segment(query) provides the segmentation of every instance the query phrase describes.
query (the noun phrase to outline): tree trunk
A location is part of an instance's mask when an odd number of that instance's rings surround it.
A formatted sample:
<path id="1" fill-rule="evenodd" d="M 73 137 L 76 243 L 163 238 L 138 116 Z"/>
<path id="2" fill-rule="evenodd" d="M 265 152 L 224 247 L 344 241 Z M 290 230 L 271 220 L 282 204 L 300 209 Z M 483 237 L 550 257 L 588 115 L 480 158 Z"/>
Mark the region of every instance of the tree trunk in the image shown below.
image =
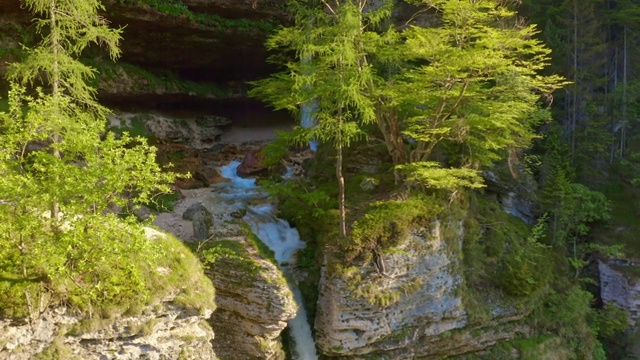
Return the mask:
<path id="1" fill-rule="evenodd" d="M 338 108 L 338 117 L 337 142 L 336 177 L 339 189 L 339 215 L 340 237 L 346 238 L 347 234 L 346 229 L 345 191 L 345 183 L 343 175 L 343 143 L 342 145 L 343 111 L 341 103 Z M 340 75 L 340 84 L 343 80 L 342 75 L 343 66 L 341 57 L 338 64 Z"/>
<path id="2" fill-rule="evenodd" d="M 578 20 L 577 16 L 578 8 L 577 0 L 573 0 L 574 7 L 573 20 L 573 66 L 574 76 L 573 80 L 574 84 L 573 101 L 571 112 L 570 136 L 571 156 L 571 161 L 574 161 L 576 146 L 576 135 L 575 133 L 576 129 L 578 105 L 578 31 Z"/>
<path id="3" fill-rule="evenodd" d="M 627 91 L 628 59 L 627 36 L 627 28 L 625 25 L 623 32 L 623 68 L 622 109 L 622 121 L 621 125 L 620 146 L 620 158 L 623 158 L 625 150 L 626 144 L 626 138 L 627 114 Z"/>
<path id="4" fill-rule="evenodd" d="M 386 109 L 382 108 L 378 108 L 378 114 L 377 118 L 378 126 L 383 135 L 388 152 L 391 157 L 394 166 L 404 164 L 408 161 L 408 155 L 405 148 L 400 129 L 400 123 L 397 114 L 396 108 Z M 394 176 L 396 185 L 402 181 L 398 170 L 394 168 Z"/>
<path id="5" fill-rule="evenodd" d="M 56 0 L 51 0 L 50 5 L 50 20 L 51 44 L 54 61 L 51 75 L 52 97 L 55 102 L 58 101 L 60 94 L 60 76 L 58 62 L 59 41 L 58 37 L 59 33 L 56 22 Z M 51 218 L 57 220 L 59 217 L 59 206 L 58 202 L 54 200 L 51 205 Z M 51 137 L 53 143 L 55 144 L 61 141 L 59 133 L 54 133 Z M 55 146 L 53 149 L 53 155 L 60 160 L 61 155 Z"/>
<path id="6" fill-rule="evenodd" d="M 346 229 L 346 221 L 345 198 L 345 183 L 342 170 L 343 164 L 343 156 L 342 145 L 341 140 L 339 135 L 337 146 L 336 178 L 337 178 L 339 190 L 339 206 L 340 236 L 345 238 L 347 234 Z"/>

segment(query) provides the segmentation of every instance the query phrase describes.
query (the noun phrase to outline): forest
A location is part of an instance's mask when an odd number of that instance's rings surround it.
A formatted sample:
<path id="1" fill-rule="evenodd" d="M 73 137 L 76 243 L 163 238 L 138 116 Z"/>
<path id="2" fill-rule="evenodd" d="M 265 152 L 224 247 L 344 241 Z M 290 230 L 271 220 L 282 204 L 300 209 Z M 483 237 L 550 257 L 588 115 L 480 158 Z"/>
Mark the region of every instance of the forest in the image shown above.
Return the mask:
<path id="1" fill-rule="evenodd" d="M 237 262 L 251 278 L 265 268 L 251 259 L 254 253 L 275 261 L 243 221 L 252 203 L 230 215 L 248 250 L 239 249 L 232 236 L 215 236 L 216 219 L 205 220 L 204 241 L 180 241 L 172 236 L 156 236 L 150 221 L 173 208 L 158 205 L 160 199 L 178 203 L 185 197 L 180 181 L 202 175 L 181 172 L 186 150 L 166 154 L 167 142 L 143 132 L 110 128 L 108 119 L 114 111 L 101 102 L 100 90 L 110 64 L 118 63 L 127 28 L 111 26 L 109 19 L 114 7 L 134 7 L 230 35 L 255 31 L 265 39 L 269 76 L 251 76 L 243 82 L 241 95 L 300 122 L 260 148 L 259 186 L 267 191 L 280 217 L 296 228 L 306 247 L 297 254 L 298 284 L 321 358 L 524 359 L 631 359 L 639 357 L 638 304 L 604 294 L 603 266 L 623 273 L 629 288 L 636 283 L 640 256 L 640 72 L 635 65 L 640 41 L 640 3 L 633 0 L 324 0 L 254 1 L 250 6 L 284 14 L 281 18 L 229 20 L 212 13 L 195 15 L 198 4 L 180 0 L 20 0 L 20 8 L 30 14 L 32 24 L 26 31 L 2 19 L 0 122 L 0 331 L 22 321 L 35 324 L 54 308 L 64 307 L 70 314 L 93 321 L 143 314 L 172 295 L 186 312 L 210 315 L 226 292 L 211 275 L 212 269 Z M 446 256 L 451 279 L 442 290 L 459 300 L 465 323 L 431 337 L 421 320 L 407 320 L 359 351 L 355 341 L 333 342 L 327 302 L 342 295 L 360 310 L 396 315 L 395 309 L 438 291 L 421 263 Z M 304 176 L 282 178 L 283 168 L 311 146 L 317 150 L 301 164 Z M 55 341 L 38 351 L 38 358 L 63 358 L 80 354 Z M 493 333 L 496 339 L 456 351 L 452 343 L 482 338 Z M 55 336 L 65 339 L 85 331 L 75 326 Z M 140 219 L 140 208 L 151 209 L 153 217 Z M 11 31 L 22 35 L 19 46 L 9 38 Z M 179 358 L 216 358 L 184 353 Z M 189 80 L 189 93 L 197 81 L 198 73 Z M 149 336 L 142 327 L 133 336 Z M 0 337 L 0 355 L 8 341 Z M 218 334 L 215 321 L 206 326 Z"/>

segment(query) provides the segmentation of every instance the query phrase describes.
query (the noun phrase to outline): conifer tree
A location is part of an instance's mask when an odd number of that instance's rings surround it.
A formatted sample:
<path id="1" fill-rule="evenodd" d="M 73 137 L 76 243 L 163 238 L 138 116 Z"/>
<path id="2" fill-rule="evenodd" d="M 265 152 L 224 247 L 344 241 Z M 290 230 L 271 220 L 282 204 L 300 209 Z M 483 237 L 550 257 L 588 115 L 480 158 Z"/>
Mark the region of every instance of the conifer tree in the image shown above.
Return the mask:
<path id="1" fill-rule="evenodd" d="M 120 32 L 107 27 L 107 22 L 96 12 L 102 8 L 98 0 L 24 0 L 24 6 L 34 13 L 36 26 L 42 40 L 38 46 L 29 50 L 24 62 L 10 65 L 9 78 L 12 82 L 9 98 L 10 110 L 0 116 L 0 273 L 14 281 L 0 283 L 0 303 L 25 301 L 32 315 L 41 309 L 34 297 L 48 293 L 59 302 L 66 298 L 68 303 L 85 311 L 100 302 L 119 302 L 119 297 L 135 288 L 143 303 L 145 294 L 137 264 L 119 263 L 118 254 L 137 253 L 142 263 L 154 256 L 140 229 L 130 222 L 125 222 L 107 214 L 110 204 L 125 205 L 131 197 L 136 203 L 147 202 L 154 191 L 168 190 L 166 183 L 174 178 L 172 173 L 163 173 L 155 161 L 155 148 L 148 146 L 143 139 L 132 139 L 126 134 L 119 138 L 105 131 L 107 109 L 96 102 L 94 89 L 87 83 L 94 75 L 94 70 L 78 61 L 78 56 L 89 44 L 106 45 L 113 60 L 118 57 Z M 12 307 L 4 306 L 2 313 Z"/>
<path id="2" fill-rule="evenodd" d="M 278 109 L 287 109 L 298 115 L 301 105 L 314 101 L 316 105 L 313 112 L 316 122 L 315 126 L 306 130 L 298 129 L 303 140 L 314 139 L 333 145 L 337 151 L 336 166 L 336 177 L 339 189 L 340 235 L 346 236 L 345 186 L 343 171 L 343 148 L 363 133 L 359 125 L 375 122 L 375 108 L 373 100 L 367 93 L 373 82 L 372 66 L 367 61 L 367 44 L 375 40 L 377 35 L 367 29 L 378 22 L 390 12 L 388 6 L 376 10 L 364 11 L 368 4 L 368 0 L 349 0 L 344 1 L 321 1 L 320 6 L 307 6 L 294 2 L 290 3 L 296 14 L 296 26 L 281 29 L 267 41 L 267 48 L 294 52 L 297 60 L 284 62 L 286 70 L 264 80 L 256 82 L 251 94 L 268 102 Z"/>

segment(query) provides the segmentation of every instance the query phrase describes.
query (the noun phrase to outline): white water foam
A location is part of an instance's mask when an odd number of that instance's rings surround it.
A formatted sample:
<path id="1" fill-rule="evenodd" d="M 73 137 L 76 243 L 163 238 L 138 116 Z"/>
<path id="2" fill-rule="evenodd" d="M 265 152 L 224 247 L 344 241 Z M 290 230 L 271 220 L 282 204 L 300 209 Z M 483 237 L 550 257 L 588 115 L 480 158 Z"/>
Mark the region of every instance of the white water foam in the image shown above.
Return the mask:
<path id="1" fill-rule="evenodd" d="M 288 326 L 295 345 L 293 358 L 297 360 L 314 360 L 318 359 L 311 330 L 303 304 L 302 296 L 294 281 L 292 280 L 286 265 L 292 261 L 296 252 L 304 247 L 305 243 L 301 241 L 297 230 L 289 226 L 287 222 L 274 216 L 275 207 L 267 202 L 259 205 L 252 205 L 247 207 L 247 213 L 243 218 L 249 225 L 254 233 L 274 252 L 276 260 L 285 274 L 299 309 L 295 318 L 288 322 Z M 220 168 L 222 176 L 231 181 L 227 183 L 221 183 L 218 195 L 229 201 L 236 201 L 242 206 L 246 205 L 247 200 L 266 197 L 260 190 L 253 179 L 242 178 L 238 176 L 236 170 L 239 162 L 235 161 Z"/>

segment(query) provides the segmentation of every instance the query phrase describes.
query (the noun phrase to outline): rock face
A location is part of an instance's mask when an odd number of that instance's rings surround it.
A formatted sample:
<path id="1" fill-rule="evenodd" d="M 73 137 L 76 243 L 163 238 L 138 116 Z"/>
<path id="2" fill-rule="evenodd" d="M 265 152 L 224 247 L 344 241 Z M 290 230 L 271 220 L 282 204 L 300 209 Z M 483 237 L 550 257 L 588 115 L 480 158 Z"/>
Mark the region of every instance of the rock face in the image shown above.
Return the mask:
<path id="1" fill-rule="evenodd" d="M 202 315 L 185 313 L 184 309 L 176 306 L 171 299 L 143 311 L 143 315 L 123 317 L 111 320 L 100 320 L 82 319 L 72 314 L 64 308 L 51 309 L 42 314 L 33 324 L 28 323 L 16 324 L 6 320 L 0 320 L 0 359 L 28 360 L 39 354 L 50 354 L 44 358 L 61 359 L 148 359 L 152 360 L 165 359 L 217 359 L 210 344 L 214 336 L 212 329 L 205 320 L 211 312 Z"/>
<path id="2" fill-rule="evenodd" d="M 417 357 L 450 356 L 481 350 L 502 340 L 513 338 L 518 332 L 527 333 L 528 329 L 516 322 L 525 315 L 514 308 L 496 302 L 490 305 L 490 320 L 483 323 L 471 323 L 462 295 L 466 290 L 459 262 L 462 237 L 462 231 L 458 231 L 454 239 L 445 239 L 440 222 L 435 222 L 431 230 L 418 232 L 394 252 L 381 255 L 385 265 L 385 275 L 378 274 L 372 263 L 356 267 L 355 274 L 335 274 L 328 265 L 323 268 L 318 301 L 318 310 L 315 322 L 316 334 L 316 344 L 323 354 L 332 357 L 355 359 L 367 358 L 386 359 L 412 359 Z M 354 277 L 362 279 L 356 286 L 350 283 Z M 376 298 L 386 297 L 387 301 L 370 301 Z"/>
<path id="3" fill-rule="evenodd" d="M 200 83 L 214 83 L 224 88 L 236 88 L 240 83 L 265 77 L 273 71 L 274 67 L 266 61 L 268 56 L 264 43 L 268 34 L 280 24 L 289 21 L 284 10 L 285 0 L 244 0 L 240 1 L 220 0 L 185 0 L 183 9 L 177 3 L 165 11 L 183 15 L 171 15 L 135 1 L 102 0 L 105 7 L 104 15 L 113 28 L 123 28 L 121 47 L 122 56 L 119 61 L 156 73 L 170 73 L 179 78 Z M 151 101 L 162 101 L 160 95 L 166 94 L 170 95 L 183 94 L 184 98 L 168 98 L 179 103 L 193 97 L 193 89 L 180 89 L 170 85 L 171 79 L 166 78 L 158 84 L 148 84 L 152 81 L 144 78 L 150 73 L 138 72 L 134 75 L 125 67 L 110 68 L 110 80 L 101 79 L 102 83 L 99 87 L 101 101 L 130 104 Z M 34 28 L 30 22 L 31 16 L 26 10 L 21 8 L 19 0 L 0 0 L 0 46 L 7 45 L 13 46 L 25 42 L 24 38 Z M 105 54 L 95 51 L 89 55 L 93 61 L 101 61 Z M 11 59 L 3 58 L 0 64 L 0 74 L 4 73 L 6 61 L 18 60 L 15 55 Z M 15 25 L 31 29 L 27 31 L 16 31 Z M 217 97 L 221 94 L 209 93 L 206 97 Z M 185 10 L 192 14 L 186 15 Z"/>
<path id="4" fill-rule="evenodd" d="M 216 353 L 221 359 L 284 359 L 280 338 L 281 332 L 295 315 L 297 310 L 293 296 L 280 269 L 270 261 L 264 259 L 245 239 L 246 230 L 239 225 L 239 220 L 231 214 L 242 209 L 227 206 L 214 187 L 183 191 L 184 198 L 175 204 L 173 212 L 159 214 L 155 219 L 155 225 L 172 233 L 184 240 L 194 240 L 193 223 L 184 219 L 182 214 L 191 213 L 186 218 L 193 218 L 193 213 L 209 213 L 212 225 L 208 235 L 214 239 L 210 244 L 218 249 L 215 262 L 210 264 L 205 272 L 211 279 L 216 289 L 216 309 L 209 321 L 216 334 L 213 346 Z"/>
<path id="5" fill-rule="evenodd" d="M 279 336 L 289 320 L 295 316 L 297 309 L 293 296 L 280 270 L 273 263 L 261 258 L 254 258 L 254 269 L 248 269 L 242 260 L 229 257 L 222 257 L 207 272 L 217 289 L 216 299 L 218 307 L 210 319 L 212 325 L 216 333 L 214 348 L 219 357 L 226 359 L 285 359 Z"/>
<path id="6" fill-rule="evenodd" d="M 232 81 L 240 81 L 252 79 L 269 73 L 273 69 L 266 62 L 267 54 L 264 45 L 268 29 L 260 29 L 258 24 L 270 23 L 274 26 L 285 20 L 284 13 L 280 6 L 287 2 L 280 1 L 245 0 L 241 1 L 219 0 L 189 0 L 183 2 L 193 13 L 216 15 L 210 22 L 201 23 L 190 21 L 186 16 L 174 16 L 163 14 L 148 6 L 140 5 L 124 5 L 117 1 L 111 1 L 106 8 L 109 13 L 108 19 L 113 22 L 113 26 L 125 26 L 122 47 L 124 61 L 150 68 L 159 68 L 172 70 L 183 76 L 200 80 L 209 79 Z"/>
<path id="7" fill-rule="evenodd" d="M 239 166 L 238 165 L 237 171 L 238 175 L 244 177 L 249 177 L 257 175 L 265 171 L 266 167 L 263 165 L 264 157 L 261 153 L 261 149 L 255 149 L 247 153 Z"/>
<path id="8" fill-rule="evenodd" d="M 231 123 L 229 119 L 219 116 L 212 116 L 169 117 L 154 113 L 117 113 L 109 117 L 110 127 L 124 131 L 128 131 L 134 135 L 139 135 L 142 133 L 155 138 L 163 142 L 167 142 L 181 144 L 193 149 L 208 149 L 214 145 L 219 136 L 223 134 L 223 128 Z"/>
<path id="9" fill-rule="evenodd" d="M 200 203 L 196 203 L 188 208 L 183 214 L 183 219 L 192 221 L 193 227 L 193 233 L 194 239 L 199 241 L 206 240 L 209 236 L 209 230 L 211 226 L 211 213 L 207 210 L 205 206 Z"/>
<path id="10" fill-rule="evenodd" d="M 612 303 L 623 309 L 629 313 L 631 324 L 636 326 L 640 326 L 640 279 L 637 275 L 633 275 L 633 271 L 640 268 L 640 264 L 624 260 L 618 260 L 614 259 L 607 262 L 599 261 L 598 266 L 600 277 L 601 296 L 602 300 L 605 304 Z"/>

